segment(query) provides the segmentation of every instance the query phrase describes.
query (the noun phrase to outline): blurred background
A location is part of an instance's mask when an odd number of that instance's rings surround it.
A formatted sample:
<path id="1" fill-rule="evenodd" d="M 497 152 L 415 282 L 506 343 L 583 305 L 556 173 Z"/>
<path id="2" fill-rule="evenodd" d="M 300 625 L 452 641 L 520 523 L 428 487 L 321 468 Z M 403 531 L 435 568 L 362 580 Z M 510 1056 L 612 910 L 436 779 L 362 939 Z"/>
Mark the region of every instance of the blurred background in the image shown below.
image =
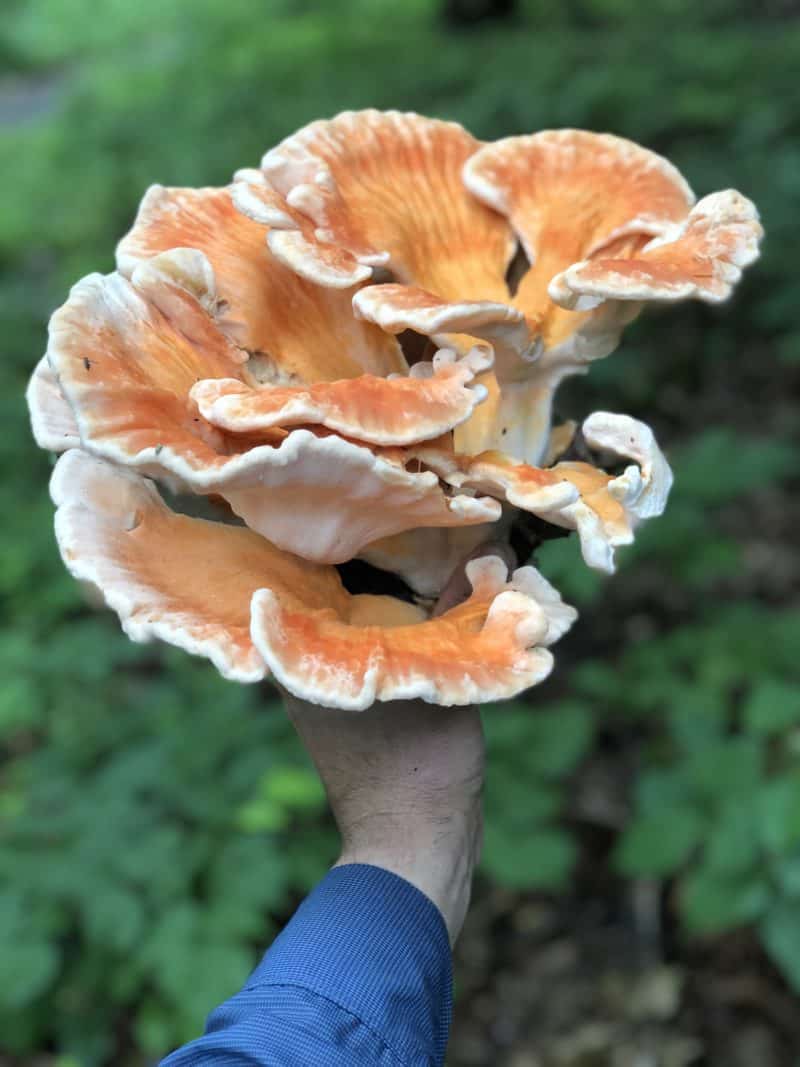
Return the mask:
<path id="1" fill-rule="evenodd" d="M 562 391 L 559 415 L 578 418 L 599 407 L 651 421 L 675 468 L 677 484 L 666 516 L 645 529 L 611 581 L 586 572 L 572 539 L 546 544 L 539 565 L 581 610 L 581 621 L 559 646 L 555 675 L 522 702 L 486 710 L 490 755 L 485 859 L 457 960 L 457 1004 L 449 1067 L 771 1067 L 798 1063 L 800 1038 L 800 668 L 798 443 L 800 186 L 800 2 L 789 0 L 342 0 L 328 4 L 286 0 L 4 0 L 0 34 L 0 319 L 2 323 L 0 591 L 5 626 L 0 637 L 0 1044 L 1 1067 L 97 1067 L 147 1064 L 200 1031 L 206 1012 L 238 987 L 281 923 L 335 856 L 336 842 L 315 778 L 269 690 L 225 684 L 209 665 L 160 647 L 129 644 L 112 616 L 90 612 L 58 559 L 46 486 L 51 460 L 31 442 L 22 390 L 44 347 L 47 317 L 80 275 L 112 269 L 112 252 L 148 184 L 219 185 L 294 128 L 344 108 L 395 107 L 458 120 L 483 139 L 563 125 L 614 131 L 668 155 L 700 195 L 734 185 L 758 203 L 768 235 L 764 256 L 725 308 L 685 305 L 639 319 L 617 353 Z"/>

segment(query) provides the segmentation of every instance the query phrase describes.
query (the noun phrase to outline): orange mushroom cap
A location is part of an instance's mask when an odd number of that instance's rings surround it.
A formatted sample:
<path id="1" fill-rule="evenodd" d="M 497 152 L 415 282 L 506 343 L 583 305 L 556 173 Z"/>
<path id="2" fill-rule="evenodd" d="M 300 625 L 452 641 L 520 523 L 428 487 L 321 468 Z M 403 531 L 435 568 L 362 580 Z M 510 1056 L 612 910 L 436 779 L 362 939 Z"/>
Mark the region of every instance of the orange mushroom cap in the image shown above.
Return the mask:
<path id="1" fill-rule="evenodd" d="M 233 187 L 234 204 L 263 228 L 275 257 L 300 277 L 328 289 L 383 282 L 353 292 L 356 314 L 393 334 L 407 328 L 430 335 L 438 344 L 467 350 L 479 338 L 495 346 L 494 374 L 505 401 L 485 406 L 455 432 L 459 451 L 509 448 L 499 437 L 513 421 L 518 458 L 537 464 L 544 455 L 552 394 L 562 379 L 615 350 L 624 327 L 649 299 L 725 299 L 744 266 L 755 258 L 761 232 L 754 206 L 738 193 L 716 194 L 697 205 L 688 183 L 668 160 L 621 137 L 572 129 L 552 130 L 481 145 L 459 126 L 411 114 L 366 110 L 312 123 L 265 154 L 259 167 L 238 171 Z M 506 273 L 518 247 L 527 263 L 512 292 Z"/>
<path id="2" fill-rule="evenodd" d="M 84 277 L 51 319 L 48 351 L 33 372 L 27 395 L 34 437 L 42 448 L 63 453 L 51 479 L 58 541 L 69 571 L 103 597 L 134 641 L 158 638 L 210 659 L 227 678 L 253 682 L 271 673 L 296 696 L 351 710 L 402 697 L 449 705 L 503 699 L 537 682 L 552 669 L 550 646 L 569 628 L 576 614 L 532 566 L 507 572 L 508 542 L 522 511 L 578 535 L 586 564 L 608 572 L 640 522 L 663 511 L 673 476 L 648 426 L 626 416 L 596 411 L 581 426 L 587 446 L 630 463 L 616 476 L 566 453 L 575 424 L 552 428 L 552 400 L 560 381 L 614 350 L 623 327 L 649 301 L 724 300 L 757 254 L 761 230 L 754 205 L 732 189 L 698 201 L 678 171 L 662 157 L 618 137 L 575 130 L 550 131 L 482 145 L 459 125 L 412 114 L 367 110 L 312 123 L 267 152 L 258 168 L 239 170 L 228 188 L 148 189 L 131 230 L 118 244 L 116 273 Z M 156 485 L 228 504 L 227 522 L 201 520 L 169 509 Z M 386 592 L 336 569 L 355 560 L 391 578 Z"/>
<path id="3" fill-rule="evenodd" d="M 473 593 L 468 600 L 433 620 L 416 607 L 391 597 L 348 594 L 334 567 L 309 563 L 279 549 L 253 531 L 171 513 L 150 481 L 76 449 L 61 457 L 51 480 L 51 493 L 57 506 L 56 533 L 63 558 L 72 575 L 97 590 L 118 615 L 127 634 L 135 641 L 161 640 L 209 658 L 224 676 L 243 682 L 259 681 L 271 672 L 293 693 L 327 706 L 362 710 L 377 700 L 413 698 L 449 705 L 504 699 L 545 678 L 553 667 L 548 647 L 572 624 L 576 614 L 532 567 L 520 568 L 508 579 L 504 563 L 485 557 L 467 567 Z"/>

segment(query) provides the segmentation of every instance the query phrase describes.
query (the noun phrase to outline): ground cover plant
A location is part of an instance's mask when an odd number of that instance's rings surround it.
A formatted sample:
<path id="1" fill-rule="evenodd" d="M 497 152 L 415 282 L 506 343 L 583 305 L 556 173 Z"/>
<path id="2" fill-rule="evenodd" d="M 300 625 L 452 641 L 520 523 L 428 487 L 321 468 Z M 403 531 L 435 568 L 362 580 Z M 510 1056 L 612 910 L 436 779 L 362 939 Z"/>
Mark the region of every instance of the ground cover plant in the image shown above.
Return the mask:
<path id="1" fill-rule="evenodd" d="M 526 1051 L 548 1065 L 568 1055 L 524 1027 L 531 986 L 519 976 L 510 999 L 486 975 L 519 975 L 545 945 L 530 908 L 553 908 L 565 930 L 597 900 L 613 912 L 618 939 L 642 940 L 631 902 L 645 895 L 658 922 L 657 961 L 689 975 L 663 1030 L 683 1029 L 696 1043 L 676 1061 L 661 1030 L 644 1034 L 662 1063 L 735 1062 L 724 972 L 751 979 L 744 1021 L 761 1032 L 763 1063 L 788 1063 L 800 1037 L 791 1013 L 776 1008 L 800 989 L 800 708 L 796 466 L 800 361 L 793 278 L 798 222 L 800 26 L 790 4 L 660 4 L 646 14 L 627 0 L 520 4 L 515 23 L 485 22 L 471 32 L 446 24 L 433 4 L 343 6 L 231 3 L 108 4 L 101 19 L 81 0 L 44 0 L 37 8 L 12 2 L 0 33 L 0 174 L 0 312 L 4 328 L 0 588 L 7 625 L 0 638 L 0 1050 L 7 1063 L 81 1065 L 140 1063 L 196 1033 L 211 1006 L 237 987 L 265 942 L 336 853 L 316 780 L 267 691 L 226 685 L 209 666 L 168 650 L 128 644 L 111 618 L 89 611 L 57 557 L 44 485 L 50 464 L 30 439 L 21 393 L 44 344 L 46 318 L 74 277 L 111 267 L 110 254 L 147 184 L 221 184 L 232 168 L 312 118 L 350 106 L 402 107 L 456 119 L 484 138 L 561 125 L 614 130 L 666 154 L 702 195 L 734 180 L 759 206 L 768 236 L 763 258 L 725 310 L 685 306 L 639 320 L 618 352 L 559 398 L 564 417 L 605 406 L 651 420 L 677 475 L 669 510 L 621 558 L 620 574 L 608 583 L 581 568 L 573 539 L 549 543 L 539 552 L 540 567 L 582 614 L 562 646 L 558 674 L 530 697 L 486 716 L 490 750 L 485 868 L 457 971 L 462 1000 L 449 1062 L 515 1064 Z"/>

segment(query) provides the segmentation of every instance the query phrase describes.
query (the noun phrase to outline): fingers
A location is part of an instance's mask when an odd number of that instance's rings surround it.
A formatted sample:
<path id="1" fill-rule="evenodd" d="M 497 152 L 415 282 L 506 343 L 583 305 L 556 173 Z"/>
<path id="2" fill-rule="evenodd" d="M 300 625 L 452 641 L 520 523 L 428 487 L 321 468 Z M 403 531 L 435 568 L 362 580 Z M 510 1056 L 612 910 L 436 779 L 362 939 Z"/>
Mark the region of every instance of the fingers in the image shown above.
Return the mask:
<path id="1" fill-rule="evenodd" d="M 467 599 L 471 592 L 471 586 L 466 574 L 466 565 L 472 560 L 487 556 L 497 556 L 505 563 L 510 573 L 517 567 L 518 563 L 516 555 L 509 543 L 500 541 L 487 541 L 477 547 L 461 561 L 444 587 L 435 606 L 432 615 L 436 617 L 443 614 Z"/>

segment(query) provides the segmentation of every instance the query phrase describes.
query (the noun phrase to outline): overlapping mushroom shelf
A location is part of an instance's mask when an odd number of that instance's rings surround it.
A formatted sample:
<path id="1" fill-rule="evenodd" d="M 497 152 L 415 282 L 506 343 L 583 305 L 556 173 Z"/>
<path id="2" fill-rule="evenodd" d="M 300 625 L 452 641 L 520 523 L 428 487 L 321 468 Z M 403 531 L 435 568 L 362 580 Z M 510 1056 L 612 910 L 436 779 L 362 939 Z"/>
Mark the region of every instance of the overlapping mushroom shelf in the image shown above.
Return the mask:
<path id="1" fill-rule="evenodd" d="M 604 465 L 566 458 L 574 427 L 552 425 L 552 399 L 560 381 L 614 350 L 624 327 L 648 301 L 724 300 L 756 254 L 761 229 L 752 203 L 730 190 L 697 201 L 683 178 L 666 160 L 621 138 L 572 130 L 550 131 L 482 145 L 458 125 L 406 114 L 365 111 L 311 124 L 267 153 L 258 168 L 239 171 L 228 188 L 150 189 L 117 253 L 117 271 L 83 278 L 51 320 L 49 347 L 27 390 L 34 433 L 41 447 L 64 453 L 53 476 L 58 544 L 73 575 L 99 590 L 134 640 L 158 638 L 208 657 L 226 677 L 252 682 L 272 673 L 288 690 L 321 704 L 353 708 L 405 696 L 446 704 L 502 699 L 538 682 L 551 669 L 550 647 L 576 616 L 534 567 L 511 572 L 481 544 L 506 544 L 517 514 L 577 533 L 586 564 L 609 572 L 640 522 L 663 511 L 671 483 L 670 469 L 648 426 L 626 416 L 596 411 L 581 425 L 582 438 Z M 335 566 L 358 557 L 406 582 L 406 597 L 347 591 Z M 173 512 L 157 489 L 209 497 L 221 505 L 217 523 Z M 437 614 L 434 601 L 466 558 L 472 592 L 465 601 Z"/>

